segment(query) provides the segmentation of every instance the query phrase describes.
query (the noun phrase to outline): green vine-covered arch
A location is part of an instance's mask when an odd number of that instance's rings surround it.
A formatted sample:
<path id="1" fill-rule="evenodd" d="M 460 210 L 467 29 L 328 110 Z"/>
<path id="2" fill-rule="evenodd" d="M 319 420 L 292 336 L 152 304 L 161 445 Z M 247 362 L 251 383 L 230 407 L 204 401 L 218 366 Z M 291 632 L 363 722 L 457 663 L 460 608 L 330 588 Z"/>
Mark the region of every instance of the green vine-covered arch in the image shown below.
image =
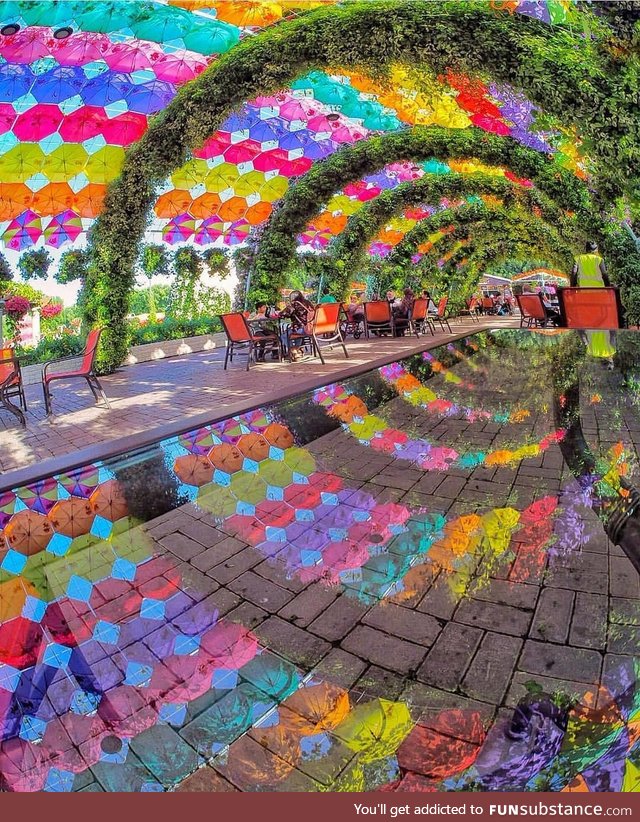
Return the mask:
<path id="1" fill-rule="evenodd" d="M 349 220 L 345 228 L 330 248 L 330 253 L 334 260 L 335 272 L 332 282 L 325 285 L 336 296 L 345 296 L 350 280 L 354 278 L 369 243 L 387 222 L 406 208 L 423 204 L 437 204 L 443 198 L 449 199 L 488 195 L 500 198 L 505 208 L 520 203 L 526 210 L 559 229 L 562 235 L 578 247 L 578 240 L 583 237 L 576 220 L 568 217 L 549 197 L 534 189 L 527 189 L 512 183 L 505 178 L 482 174 L 465 175 L 461 174 L 427 175 L 417 180 L 405 183 L 392 190 L 386 191 L 363 205 Z M 451 223 L 458 222 L 457 211 L 453 209 Z M 490 212 L 477 210 L 475 219 Z M 461 214 L 465 215 L 465 206 L 461 205 Z"/>
<path id="2" fill-rule="evenodd" d="M 638 75 L 636 55 L 612 58 L 607 48 L 613 33 L 607 24 L 585 11 L 595 43 L 580 30 L 550 26 L 523 15 L 511 15 L 493 10 L 487 3 L 469 3 L 462 0 L 443 0 L 437 4 L 427 0 L 378 0 L 316 10 L 247 39 L 214 63 L 194 81 L 182 87 L 174 100 L 155 118 L 141 140 L 127 151 L 126 161 L 118 179 L 108 189 L 104 209 L 91 234 L 92 261 L 86 283 L 85 319 L 107 325 L 99 360 L 102 367 L 114 367 L 122 361 L 126 348 L 126 317 L 138 245 L 144 233 L 158 187 L 223 123 L 226 117 L 248 99 L 276 92 L 310 70 L 338 66 L 371 70 L 380 77 L 392 63 L 427 66 L 437 74 L 450 69 L 468 74 L 490 74 L 495 81 L 506 83 L 588 139 L 595 163 L 600 191 L 610 198 L 635 187 L 640 152 L 639 123 L 636 114 Z"/>

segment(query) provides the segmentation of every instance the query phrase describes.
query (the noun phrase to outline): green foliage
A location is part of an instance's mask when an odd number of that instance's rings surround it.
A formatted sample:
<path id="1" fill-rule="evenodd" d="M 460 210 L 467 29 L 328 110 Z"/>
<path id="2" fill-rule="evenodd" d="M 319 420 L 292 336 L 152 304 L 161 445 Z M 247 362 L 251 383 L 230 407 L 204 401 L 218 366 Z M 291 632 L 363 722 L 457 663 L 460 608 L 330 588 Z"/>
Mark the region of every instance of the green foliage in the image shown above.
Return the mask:
<path id="1" fill-rule="evenodd" d="M 172 340 L 218 332 L 222 330 L 222 326 L 217 318 L 202 317 L 189 320 L 179 320 L 169 317 L 160 323 L 141 324 L 132 322 L 129 329 L 128 341 L 130 345 L 135 345 L 167 340 Z"/>
<path id="2" fill-rule="evenodd" d="M 202 254 L 203 259 L 208 267 L 208 272 L 212 277 L 216 277 L 223 281 L 230 275 L 229 260 L 223 249 L 210 249 L 205 250 Z"/>
<path id="3" fill-rule="evenodd" d="M 43 280 L 47 278 L 49 269 L 53 259 L 46 249 L 39 249 L 22 253 L 18 261 L 18 267 L 21 277 L 25 280 L 41 279 Z"/>
<path id="4" fill-rule="evenodd" d="M 49 300 L 42 292 L 25 283 L 0 281 L 0 295 L 5 299 L 11 296 L 15 296 L 22 297 L 28 300 L 33 307 L 41 306 Z"/>
<path id="5" fill-rule="evenodd" d="M 175 279 L 172 285 L 169 306 L 169 313 L 177 319 L 182 320 L 193 319 L 199 312 L 199 307 L 197 299 L 198 285 L 203 269 L 203 260 L 196 250 L 190 247 L 183 247 L 176 250 L 173 260 Z"/>
<path id="6" fill-rule="evenodd" d="M 60 284 L 67 284 L 78 281 L 84 282 L 87 276 L 90 257 L 88 250 L 77 249 L 79 250 L 70 250 L 63 253 L 60 258 L 58 269 L 54 276 L 56 281 Z"/>
<path id="7" fill-rule="evenodd" d="M 32 364 L 45 362 L 63 357 L 79 354 L 84 348 L 85 340 L 83 336 L 75 334 L 66 334 L 54 339 L 47 337 L 43 337 L 37 347 L 25 348 L 18 347 L 18 355 L 23 366 Z"/>
<path id="8" fill-rule="evenodd" d="M 13 279 L 13 273 L 11 268 L 5 256 L 0 253 L 0 283 L 9 281 Z"/>
<path id="9" fill-rule="evenodd" d="M 160 244 L 145 244 L 142 248 L 140 256 L 140 266 L 144 274 L 150 279 L 155 276 L 166 275 L 169 273 L 170 265 L 169 257 L 165 246 Z"/>
<path id="10" fill-rule="evenodd" d="M 147 314 L 152 314 L 158 311 L 165 313 L 168 308 L 170 292 L 170 286 L 158 284 L 159 285 L 153 285 L 148 288 L 133 291 L 130 300 L 130 313 L 134 315 Z"/>
<path id="11" fill-rule="evenodd" d="M 92 262 L 87 283 L 86 320 L 108 326 L 99 355 L 103 366 L 114 368 L 126 352 L 126 318 L 138 246 L 155 198 L 156 188 L 245 101 L 280 89 L 311 69 L 335 65 L 372 71 L 380 76 L 394 63 L 429 66 L 436 75 L 450 69 L 465 74 L 489 73 L 497 83 L 507 83 L 568 126 L 576 126 L 594 160 L 595 180 L 600 198 L 612 201 L 623 192 L 640 201 L 640 118 L 636 117 L 639 83 L 638 58 L 634 51 L 613 54 L 610 46 L 614 31 L 590 12 L 581 13 L 592 39 L 584 36 L 584 26 L 548 26 L 527 16 L 494 11 L 490 4 L 443 0 L 437 4 L 426 0 L 380 0 L 319 9 L 248 38 L 218 60 L 192 82 L 182 86 L 172 103 L 156 116 L 142 139 L 129 149 L 121 175 L 108 189 L 104 210 L 91 232 Z M 272 297 L 291 254 L 272 243 L 267 246 L 262 266 L 256 267 L 255 296 Z M 556 166 L 556 186 L 566 194 L 577 181 Z M 379 138 L 363 141 L 375 153 Z M 345 182 L 336 175 L 330 193 Z M 306 176 L 294 188 L 306 185 Z M 373 170 L 386 164 L 375 161 Z"/>

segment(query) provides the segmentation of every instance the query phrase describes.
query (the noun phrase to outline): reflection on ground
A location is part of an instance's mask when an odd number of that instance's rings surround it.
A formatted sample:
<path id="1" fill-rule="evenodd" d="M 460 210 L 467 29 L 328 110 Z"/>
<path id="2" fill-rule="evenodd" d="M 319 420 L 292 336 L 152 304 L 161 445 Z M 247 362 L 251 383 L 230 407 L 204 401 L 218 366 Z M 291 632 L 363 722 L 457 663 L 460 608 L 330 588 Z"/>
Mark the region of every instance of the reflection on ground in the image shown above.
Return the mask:
<path id="1" fill-rule="evenodd" d="M 640 782 L 640 697 L 636 696 L 640 586 L 632 564 L 604 533 L 608 509 L 637 481 L 637 339 L 632 333 L 620 335 L 614 370 L 590 356 L 578 335 L 503 331 L 477 335 L 299 398 L 199 429 L 137 454 L 74 470 L 0 495 L 0 788 L 11 791 L 308 790 L 637 790 Z"/>

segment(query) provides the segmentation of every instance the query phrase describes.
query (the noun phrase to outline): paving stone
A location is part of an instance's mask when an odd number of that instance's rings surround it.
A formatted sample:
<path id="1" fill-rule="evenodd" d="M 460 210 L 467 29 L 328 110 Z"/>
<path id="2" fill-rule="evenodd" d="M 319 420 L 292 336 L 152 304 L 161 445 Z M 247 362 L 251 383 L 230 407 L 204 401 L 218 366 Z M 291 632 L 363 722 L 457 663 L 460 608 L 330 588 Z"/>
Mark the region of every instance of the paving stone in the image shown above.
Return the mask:
<path id="1" fill-rule="evenodd" d="M 545 577 L 545 585 L 549 587 L 560 588 L 598 594 L 607 594 L 608 582 L 607 576 L 600 573 L 581 571 L 577 571 L 562 567 L 553 568 L 549 567 Z"/>
<path id="2" fill-rule="evenodd" d="M 441 631 L 441 624 L 430 615 L 422 613 L 391 603 L 382 602 L 367 613 L 362 621 L 366 624 L 391 634 L 427 647 L 431 646 Z"/>
<path id="3" fill-rule="evenodd" d="M 640 602 L 634 599 L 612 598 L 610 607 L 607 650 L 612 653 L 629 654 L 639 655 L 640 651 Z"/>
<path id="4" fill-rule="evenodd" d="M 444 480 L 437 486 L 438 496 L 452 499 L 453 500 L 457 499 L 467 484 L 467 479 L 465 478 L 453 476 L 446 476 Z"/>
<path id="5" fill-rule="evenodd" d="M 252 603 L 271 613 L 276 613 L 288 602 L 293 598 L 293 593 L 276 585 L 251 571 L 248 571 L 235 579 L 228 584 L 228 588 Z"/>
<path id="6" fill-rule="evenodd" d="M 420 602 L 416 608 L 420 611 L 441 619 L 450 620 L 461 598 L 460 594 L 454 594 L 454 589 L 460 590 L 460 575 L 443 571 L 438 576 Z"/>
<path id="7" fill-rule="evenodd" d="M 302 582 L 296 575 L 289 576 L 286 567 L 283 563 L 269 559 L 262 562 L 253 568 L 254 572 L 282 587 L 295 593 L 298 593 L 306 588 L 308 583 Z"/>
<path id="8" fill-rule="evenodd" d="M 241 553 L 246 547 L 245 543 L 221 533 L 222 539 L 216 544 L 208 548 L 196 556 L 191 560 L 191 564 L 200 570 L 205 572 L 217 565 Z"/>
<path id="9" fill-rule="evenodd" d="M 564 589 L 546 588 L 541 593 L 530 634 L 532 638 L 550 642 L 565 643 L 568 637 L 575 596 L 574 592 Z"/>
<path id="10" fill-rule="evenodd" d="M 370 482 L 376 485 L 380 485 L 386 488 L 391 488 L 400 489 L 403 491 L 407 491 L 413 487 L 423 476 L 423 472 L 418 470 L 406 467 L 407 468 L 397 469 L 388 468 L 371 478 Z"/>
<path id="11" fill-rule="evenodd" d="M 358 623 L 369 607 L 353 597 L 343 594 L 326 609 L 324 613 L 309 625 L 309 630 L 332 642 L 342 639 Z"/>
<path id="12" fill-rule="evenodd" d="M 203 546 L 198 542 L 178 532 L 165 536 L 161 541 L 162 547 L 181 559 L 188 561 L 204 550 Z"/>
<path id="13" fill-rule="evenodd" d="M 555 645 L 532 640 L 527 640 L 519 662 L 519 668 L 526 672 L 551 677 L 582 682 L 598 682 L 602 660 L 601 654 L 592 650 Z"/>
<path id="14" fill-rule="evenodd" d="M 399 698 L 404 689 L 406 682 L 406 678 L 395 673 L 378 666 L 372 665 L 366 671 L 357 681 L 353 688 L 353 693 L 362 694 L 369 698 L 374 697 L 379 697 L 391 700 L 395 700 Z"/>
<path id="15" fill-rule="evenodd" d="M 463 599 L 457 609 L 454 618 L 456 622 L 496 631 L 515 636 L 526 636 L 532 617 L 532 612 L 504 605 L 472 599 Z"/>
<path id="16" fill-rule="evenodd" d="M 449 726 L 448 734 L 462 738 L 468 738 L 468 727 L 465 723 L 463 730 L 455 721 L 455 714 L 452 718 L 451 712 L 462 712 L 467 715 L 476 714 L 485 728 L 488 728 L 495 713 L 495 706 L 487 702 L 469 698 L 458 693 L 453 693 L 433 687 L 417 681 L 407 681 L 400 699 L 407 704 L 413 720 L 423 725 L 444 731 L 445 723 Z"/>
<path id="17" fill-rule="evenodd" d="M 240 605 L 228 613 L 225 618 L 227 621 L 240 624 L 249 629 L 252 629 L 268 618 L 269 614 L 268 612 L 250 602 L 242 602 Z"/>
<path id="18" fill-rule="evenodd" d="M 607 641 L 608 600 L 606 596 L 577 592 L 569 639 L 569 643 L 574 646 L 599 649 L 604 649 Z"/>
<path id="19" fill-rule="evenodd" d="M 572 697 L 585 704 L 595 704 L 599 687 L 591 682 L 557 678 L 523 672 L 516 672 L 513 677 L 509 691 L 504 703 L 509 706 L 516 706 L 520 700 L 531 694 L 528 686 L 536 685 L 536 689 L 542 688 L 544 693 L 550 695 L 560 693 Z"/>
<path id="20" fill-rule="evenodd" d="M 180 532 L 200 543 L 204 548 L 209 548 L 219 543 L 228 538 L 225 533 L 201 520 L 193 519 L 179 527 Z"/>
<path id="21" fill-rule="evenodd" d="M 347 689 L 351 688 L 366 669 L 368 664 L 358 657 L 348 653 L 340 648 L 332 648 L 330 652 L 323 658 L 313 671 L 314 676 L 320 679 Z"/>
<path id="22" fill-rule="evenodd" d="M 239 790 L 219 774 L 219 773 L 209 766 L 205 766 L 198 770 L 178 785 L 176 790 L 180 792 L 234 792 Z"/>
<path id="23" fill-rule="evenodd" d="M 610 595 L 616 597 L 623 597 L 640 599 L 640 576 L 634 569 L 630 561 L 625 557 L 621 557 L 609 556 L 610 570 Z"/>
<path id="24" fill-rule="evenodd" d="M 255 632 L 263 644 L 272 649 L 288 660 L 309 669 L 319 662 L 331 647 L 326 641 L 275 616 L 271 616 L 257 628 Z"/>
<path id="25" fill-rule="evenodd" d="M 340 593 L 337 587 L 328 587 L 319 583 L 314 583 L 301 592 L 294 598 L 282 607 L 279 614 L 282 618 L 292 622 L 301 627 L 306 627 L 332 604 Z"/>
<path id="26" fill-rule="evenodd" d="M 211 577 L 223 585 L 226 585 L 262 561 L 263 557 L 255 548 L 245 548 L 238 553 L 207 571 L 207 576 Z"/>
<path id="27" fill-rule="evenodd" d="M 430 685 L 448 690 L 454 690 L 462 679 L 483 635 L 480 629 L 454 623 L 449 623 L 445 627 L 417 673 L 417 679 Z"/>
<path id="28" fill-rule="evenodd" d="M 501 605 L 507 605 L 522 609 L 527 609 L 531 610 L 535 608 L 539 592 L 539 587 L 500 579 L 491 579 L 488 584 L 480 586 L 476 589 L 471 589 L 471 596 L 476 599 L 492 602 Z"/>
<path id="29" fill-rule="evenodd" d="M 425 653 L 425 648 L 363 625 L 359 625 L 342 641 L 341 645 L 345 650 L 371 662 L 376 665 L 401 673 L 406 674 L 416 669 L 424 657 Z"/>
<path id="30" fill-rule="evenodd" d="M 159 724 L 132 738 L 130 742 L 131 749 L 160 782 L 167 787 L 177 784 L 200 765 L 200 760 L 195 750 L 184 741 L 173 728 L 165 724 Z"/>
<path id="31" fill-rule="evenodd" d="M 489 632 L 484 636 L 462 683 L 461 689 L 469 696 L 499 704 L 507 690 L 522 647 L 522 640 L 517 638 Z"/>

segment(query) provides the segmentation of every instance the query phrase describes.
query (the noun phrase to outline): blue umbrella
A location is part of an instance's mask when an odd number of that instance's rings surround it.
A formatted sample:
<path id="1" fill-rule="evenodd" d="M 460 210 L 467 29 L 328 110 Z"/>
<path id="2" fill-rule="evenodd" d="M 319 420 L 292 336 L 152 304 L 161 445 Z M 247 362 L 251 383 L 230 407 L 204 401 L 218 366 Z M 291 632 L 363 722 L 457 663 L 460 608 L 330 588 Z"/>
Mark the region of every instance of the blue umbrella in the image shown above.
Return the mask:
<path id="1" fill-rule="evenodd" d="M 58 66 L 40 76 L 34 85 L 32 91 L 33 95 L 39 103 L 50 103 L 57 104 L 80 93 L 86 81 L 86 77 L 79 67 Z"/>
<path id="2" fill-rule="evenodd" d="M 26 65 L 17 65 L 5 63 L 0 66 L 0 99 L 7 101 L 15 100 L 27 94 L 35 81 L 35 76 Z"/>

